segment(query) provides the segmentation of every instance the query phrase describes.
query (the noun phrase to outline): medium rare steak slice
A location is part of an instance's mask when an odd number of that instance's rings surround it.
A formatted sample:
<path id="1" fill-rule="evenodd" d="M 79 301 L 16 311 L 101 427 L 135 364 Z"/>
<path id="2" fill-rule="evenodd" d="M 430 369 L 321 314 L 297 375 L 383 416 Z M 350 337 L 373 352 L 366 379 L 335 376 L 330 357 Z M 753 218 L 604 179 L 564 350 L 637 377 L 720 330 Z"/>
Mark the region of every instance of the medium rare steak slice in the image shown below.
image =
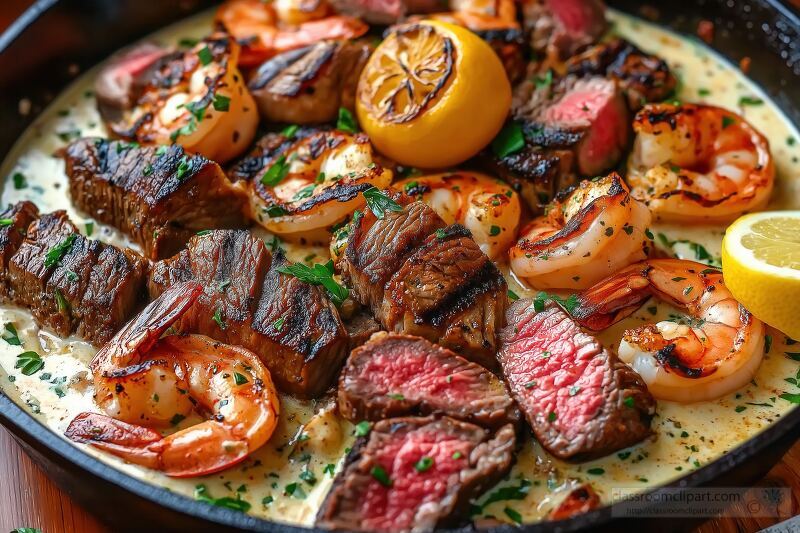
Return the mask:
<path id="1" fill-rule="evenodd" d="M 505 384 L 486 369 L 424 339 L 408 335 L 381 333 L 373 336 L 369 342 L 352 352 L 339 381 L 338 397 L 340 414 L 352 421 L 370 420 L 376 421 L 400 416 L 442 414 L 493 429 L 509 423 L 515 424 L 520 420 L 519 412 L 508 394 Z"/>
<path id="2" fill-rule="evenodd" d="M 437 528 L 458 525 L 470 501 L 502 478 L 510 470 L 516 434 L 510 425 L 502 427 L 494 437 L 478 426 L 444 417 L 439 419 L 431 418 L 400 418 L 378 422 L 373 428 L 368 438 L 359 439 L 348 456 L 344 468 L 338 475 L 317 516 L 317 526 L 333 529 L 382 532 L 431 531 Z"/>
<path id="3" fill-rule="evenodd" d="M 573 320 L 559 307 L 552 305 L 537 313 L 532 300 L 519 300 L 510 307 L 507 314 L 508 324 L 501 333 L 501 348 L 498 355 L 504 375 L 513 395 L 532 428 L 537 439 L 551 454 L 560 459 L 583 460 L 603 456 L 636 443 L 650 435 L 650 421 L 655 412 L 655 402 L 639 375 L 602 346 L 595 338 L 583 332 Z"/>
<path id="4" fill-rule="evenodd" d="M 10 300 L 19 305 L 29 308 L 38 323 L 50 327 L 61 337 L 75 333 L 97 345 L 106 343 L 138 308 L 144 299 L 146 260 L 131 250 L 120 250 L 112 246 L 88 239 L 79 234 L 63 210 L 42 216 L 30 225 L 25 239 L 9 263 L 6 273 Z"/>
<path id="5" fill-rule="evenodd" d="M 286 262 L 282 255 L 277 254 L 273 260 L 263 241 L 244 230 L 214 230 L 207 234 L 193 237 L 185 250 L 173 257 L 156 263 L 151 270 L 149 285 L 151 297 L 155 298 L 171 285 L 183 281 L 195 280 L 204 285 L 204 292 L 175 325 L 178 331 L 201 333 L 226 343 L 243 346 L 257 353 L 266 364 L 278 386 L 284 391 L 304 396 L 318 396 L 330 384 L 345 358 L 349 339 L 335 307 L 328 299 L 321 287 L 311 286 L 276 270 Z"/>
<path id="6" fill-rule="evenodd" d="M 569 59 L 566 65 L 567 73 L 583 77 L 590 76 L 605 76 L 618 82 L 627 99 L 629 108 L 633 111 L 639 110 L 645 103 L 661 101 L 668 97 L 675 88 L 677 81 L 666 62 L 657 56 L 645 53 L 627 40 L 617 38 L 610 41 L 595 45 L 584 52 Z"/>
<path id="7" fill-rule="evenodd" d="M 73 142 L 65 150 L 66 173 L 69 179 L 70 194 L 75 205 L 101 222 L 115 226 L 129 235 L 144 248 L 146 256 L 152 259 L 167 257 L 182 249 L 190 237 L 199 231 L 211 228 L 235 228 L 247 226 L 243 212 L 247 201 L 246 194 L 233 186 L 217 164 L 199 155 L 187 155 L 179 145 L 167 147 L 141 147 L 136 144 L 95 138 L 84 138 Z"/>
<path id="8" fill-rule="evenodd" d="M 522 82 L 515 90 L 512 112 L 515 121 L 521 125 L 525 144 L 522 150 L 501 158 L 494 157 L 495 168 L 523 197 L 534 211 L 538 211 L 558 192 L 575 183 L 576 176 L 593 177 L 613 168 L 621 159 L 628 143 L 630 127 L 629 115 L 625 101 L 615 81 L 600 77 L 580 78 L 572 76 L 545 85 L 531 81 Z"/>
<path id="9" fill-rule="evenodd" d="M 551 61 L 563 60 L 598 41 L 608 27 L 605 17 L 605 6 L 601 0 L 522 0 L 523 28 L 529 33 L 531 48 L 540 57 L 546 57 Z"/>
<path id="10" fill-rule="evenodd" d="M 39 215 L 38 210 L 32 202 L 23 201 L 9 206 L 0 213 L 0 250 L 1 273 L 4 273 L 0 277 L 0 298 L 9 298 L 9 288 L 7 274 L 11 259 L 23 242 L 29 226 Z"/>
<path id="11" fill-rule="evenodd" d="M 340 108 L 354 109 L 355 91 L 359 76 L 372 49 L 368 44 L 345 41 L 320 41 L 310 46 L 286 52 L 268 60 L 258 68 L 249 82 L 248 86 L 255 99 L 262 117 L 267 121 L 300 124 L 322 123 L 335 121 Z"/>

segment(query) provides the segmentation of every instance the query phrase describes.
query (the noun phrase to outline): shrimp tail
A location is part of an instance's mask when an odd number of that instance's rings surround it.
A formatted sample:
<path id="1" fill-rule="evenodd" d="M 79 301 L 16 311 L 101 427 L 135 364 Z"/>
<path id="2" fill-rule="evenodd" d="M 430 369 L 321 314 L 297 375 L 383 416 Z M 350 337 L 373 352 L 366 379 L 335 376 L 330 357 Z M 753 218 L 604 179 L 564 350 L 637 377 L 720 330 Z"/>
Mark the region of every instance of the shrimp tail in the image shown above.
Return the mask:
<path id="1" fill-rule="evenodd" d="M 94 372 L 116 355 L 135 352 L 143 353 L 152 348 L 166 330 L 191 307 L 202 292 L 203 288 L 198 282 L 181 282 L 170 287 L 127 324 L 105 345 L 99 350 L 92 361 L 91 365 Z"/>
<path id="2" fill-rule="evenodd" d="M 647 263 L 639 263 L 629 267 L 589 288 L 578 294 L 578 304 L 573 311 L 573 316 L 581 326 L 594 331 L 600 331 L 630 315 L 644 303 L 652 294 L 651 286 L 648 275 L 652 267 Z"/>
<path id="3" fill-rule="evenodd" d="M 84 412 L 75 417 L 71 422 L 65 432 L 66 437 L 76 442 L 89 443 L 98 448 L 136 464 L 155 469 L 159 467 L 160 461 L 159 454 L 148 446 L 162 440 L 161 434 L 153 430 L 121 421 L 108 416 L 95 413 Z"/>
<path id="4" fill-rule="evenodd" d="M 185 478 L 206 475 L 224 470 L 246 459 L 252 450 L 245 439 L 237 438 L 229 429 L 219 422 L 209 420 L 169 436 L 156 445 L 160 451 L 161 470 L 168 476 L 180 478 Z"/>

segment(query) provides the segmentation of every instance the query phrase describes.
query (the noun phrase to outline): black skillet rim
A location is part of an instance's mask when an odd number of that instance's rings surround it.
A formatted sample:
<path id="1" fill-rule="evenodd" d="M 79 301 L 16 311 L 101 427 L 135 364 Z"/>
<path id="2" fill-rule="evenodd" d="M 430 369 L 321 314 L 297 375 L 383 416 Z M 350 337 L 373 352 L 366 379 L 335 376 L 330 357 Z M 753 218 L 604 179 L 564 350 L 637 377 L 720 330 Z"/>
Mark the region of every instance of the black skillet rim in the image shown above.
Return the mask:
<path id="1" fill-rule="evenodd" d="M 260 519 L 246 514 L 205 504 L 150 483 L 136 479 L 89 455 L 49 429 L 0 391 L 0 421 L 16 435 L 24 435 L 24 440 L 59 456 L 63 460 L 123 490 L 177 513 L 205 520 L 211 524 L 247 530 L 289 532 L 325 531 Z M 665 489 L 677 487 L 693 487 L 707 485 L 753 458 L 763 451 L 794 435 L 794 440 L 800 437 L 800 407 L 797 407 L 758 434 L 712 462 L 648 493 L 656 494 Z M 493 531 L 508 531 L 521 530 L 532 533 L 557 530 L 570 531 L 587 528 L 608 522 L 612 517 L 612 506 L 605 507 L 560 522 L 540 522 L 516 528 L 505 526 L 494 528 Z M 0 54 L 46 11 L 57 4 L 60 0 L 38 0 L 0 35 Z M 775 0 L 765 0 L 766 4 L 777 11 L 800 30 L 800 17 L 790 8 Z"/>

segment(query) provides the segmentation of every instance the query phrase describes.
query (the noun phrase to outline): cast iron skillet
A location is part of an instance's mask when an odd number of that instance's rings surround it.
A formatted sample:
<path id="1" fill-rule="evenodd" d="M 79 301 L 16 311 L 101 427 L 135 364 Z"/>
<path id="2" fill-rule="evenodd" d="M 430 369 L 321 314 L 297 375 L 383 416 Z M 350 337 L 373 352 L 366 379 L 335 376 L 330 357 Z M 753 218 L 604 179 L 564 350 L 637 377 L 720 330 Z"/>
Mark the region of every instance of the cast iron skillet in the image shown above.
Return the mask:
<path id="1" fill-rule="evenodd" d="M 113 51 L 154 30 L 214 3 L 207 0 L 39 0 L 0 37 L 0 161 L 5 157 L 15 140 L 46 106 L 77 74 L 107 57 Z M 186 530 L 201 531 L 227 529 L 300 533 L 308 530 L 258 519 L 241 513 L 200 503 L 128 476 L 87 455 L 40 423 L 0 392 L 0 422 L 11 431 L 30 456 L 65 490 L 116 530 Z M 800 16 L 776 0 L 671 0 L 668 10 L 663 2 L 653 3 L 662 9 L 657 21 L 692 36 L 701 18 L 716 22 L 714 47 L 735 63 L 745 56 L 752 58 L 750 76 L 761 85 L 795 123 L 800 125 Z M 778 420 L 766 430 L 715 461 L 677 480 L 672 487 L 747 485 L 765 474 L 800 436 L 800 407 Z M 605 508 L 561 522 L 533 524 L 520 529 L 529 532 L 570 531 L 593 527 L 617 530 L 633 523 L 612 522 L 612 508 Z M 652 18 L 657 13 L 634 0 L 609 0 L 611 6 Z M 648 529 L 671 529 L 688 524 L 662 519 L 647 525 Z M 19 101 L 25 97 L 31 102 L 31 112 L 24 116 L 19 113 Z M 513 531 L 509 526 L 496 531 Z"/>

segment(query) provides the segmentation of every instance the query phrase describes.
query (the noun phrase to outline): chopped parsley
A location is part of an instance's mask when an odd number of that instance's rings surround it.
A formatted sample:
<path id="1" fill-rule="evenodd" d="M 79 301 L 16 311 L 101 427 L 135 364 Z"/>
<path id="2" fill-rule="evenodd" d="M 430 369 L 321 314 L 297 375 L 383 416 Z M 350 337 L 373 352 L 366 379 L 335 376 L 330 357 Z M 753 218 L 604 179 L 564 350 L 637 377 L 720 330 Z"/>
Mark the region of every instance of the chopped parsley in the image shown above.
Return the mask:
<path id="1" fill-rule="evenodd" d="M 44 362 L 39 354 L 33 351 L 25 351 L 17 356 L 15 367 L 15 369 L 20 369 L 23 375 L 29 376 L 34 374 L 43 368 Z"/>
<path id="2" fill-rule="evenodd" d="M 491 143 L 491 147 L 494 154 L 499 158 L 504 158 L 518 152 L 524 148 L 525 144 L 525 140 L 523 135 L 522 128 L 518 123 L 512 121 L 504 126 Z"/>
<path id="3" fill-rule="evenodd" d="M 310 267 L 306 265 L 298 263 L 282 266 L 278 268 L 279 272 L 296 277 L 301 281 L 314 285 L 320 285 L 324 287 L 328 293 L 332 301 L 338 306 L 342 304 L 349 296 L 349 292 L 347 288 L 341 285 L 333 279 L 334 270 L 333 263 L 330 259 L 327 263 L 316 263 Z"/>
<path id="4" fill-rule="evenodd" d="M 463 456 L 462 452 L 458 451 L 457 451 L 452 454 L 452 458 L 455 460 L 457 460 L 463 457 Z"/>
<path id="5" fill-rule="evenodd" d="M 504 512 L 514 523 L 519 524 L 522 522 L 522 518 L 521 514 L 517 511 L 510 507 L 505 507 Z"/>
<path id="6" fill-rule="evenodd" d="M 494 237 L 495 236 L 499 235 L 501 233 L 501 229 L 499 226 L 493 225 L 490 228 L 490 230 L 489 235 Z"/>
<path id="7" fill-rule="evenodd" d="M 207 488 L 204 484 L 200 484 L 195 487 L 194 495 L 195 499 L 209 504 L 234 510 L 242 512 L 247 512 L 251 509 L 251 504 L 245 500 L 241 499 L 239 492 L 234 499 L 230 497 L 215 498 L 210 495 Z"/>
<path id="8" fill-rule="evenodd" d="M 596 467 L 595 468 L 591 468 L 587 470 L 587 474 L 588 473 L 592 475 L 598 475 L 596 476 L 603 475 L 605 472 L 604 468 Z"/>
<path id="9" fill-rule="evenodd" d="M 305 469 L 299 474 L 299 478 L 311 486 L 315 485 L 317 481 L 315 474 L 311 470 Z"/>
<path id="10" fill-rule="evenodd" d="M 283 327 L 285 322 L 285 318 L 284 317 L 280 317 L 273 322 L 273 327 L 274 327 L 276 331 L 281 331 Z"/>
<path id="11" fill-rule="evenodd" d="M 519 485 L 515 486 L 509 486 L 501 487 L 489 494 L 487 498 L 483 502 L 476 506 L 481 511 L 488 506 L 493 503 L 501 501 L 516 500 L 524 500 L 530 491 L 531 483 L 528 479 L 521 479 Z"/>
<path id="12" fill-rule="evenodd" d="M 206 45 L 203 48 L 199 50 L 197 54 L 200 61 L 203 66 L 207 66 L 209 64 L 213 61 L 213 56 L 211 52 Z"/>
<path id="13" fill-rule="evenodd" d="M 554 422 L 557 418 L 556 412 L 552 411 L 548 414 L 547 418 L 549 422 Z"/>
<path id="14" fill-rule="evenodd" d="M 286 156 L 282 156 L 272 164 L 261 178 L 261 182 L 264 186 L 273 187 L 277 185 L 285 178 L 289 171 L 290 164 L 287 161 Z"/>
<path id="15" fill-rule="evenodd" d="M 297 201 L 309 198 L 313 195 L 316 185 L 311 184 L 302 188 L 296 192 L 291 201 Z"/>
<path id="16" fill-rule="evenodd" d="M 515 292 L 510 289 L 507 291 L 507 295 L 508 297 L 511 301 L 515 301 L 519 300 L 519 297 Z"/>
<path id="17" fill-rule="evenodd" d="M 417 462 L 414 466 L 416 471 L 422 473 L 427 471 L 433 466 L 434 462 L 433 458 L 426 456 L 422 456 Z"/>
<path id="18" fill-rule="evenodd" d="M 534 81 L 537 89 L 547 88 L 552 85 L 553 79 L 553 73 L 552 68 L 546 72 L 544 76 L 537 76 Z"/>
<path id="19" fill-rule="evenodd" d="M 10 345 L 15 346 L 21 346 L 22 344 L 17 331 L 13 323 L 8 323 L 4 325 L 4 330 L 2 334 L 2 339 Z"/>
<path id="20" fill-rule="evenodd" d="M 335 472 L 335 464 L 327 464 L 323 469 L 323 474 L 328 474 L 332 477 L 334 476 Z"/>
<path id="21" fill-rule="evenodd" d="M 217 323 L 220 328 L 220 329 L 225 330 L 227 326 L 223 320 L 222 311 L 220 308 L 217 308 L 212 317 L 213 320 Z"/>
<path id="22" fill-rule="evenodd" d="M 374 465 L 370 472 L 372 476 L 376 481 L 383 486 L 388 488 L 393 485 L 392 481 L 387 473 L 384 468 L 379 465 Z"/>
<path id="23" fill-rule="evenodd" d="M 56 301 L 58 310 L 61 312 L 69 312 L 71 307 L 69 303 L 65 298 L 60 290 L 57 287 L 54 291 L 54 297 Z"/>
<path id="24" fill-rule="evenodd" d="M 180 181 L 187 175 L 190 170 L 190 165 L 187 156 L 183 155 L 180 160 L 177 168 L 175 174 L 176 179 Z"/>
<path id="25" fill-rule="evenodd" d="M 366 436 L 370 433 L 371 427 L 370 423 L 367 421 L 361 421 L 355 425 L 355 435 L 358 437 L 362 437 Z"/>
<path id="26" fill-rule="evenodd" d="M 295 124 L 285 127 L 281 132 L 281 134 L 288 139 L 292 139 L 296 136 L 295 135 L 299 128 L 299 126 Z"/>
<path id="27" fill-rule="evenodd" d="M 347 133 L 354 134 L 358 133 L 359 129 L 356 121 L 351 112 L 347 109 L 341 106 L 339 109 L 336 127 L 339 130 Z"/>
<path id="28" fill-rule="evenodd" d="M 229 111 L 230 98 L 223 95 L 215 94 L 212 103 L 213 107 L 216 111 L 225 112 Z"/>
<path id="29" fill-rule="evenodd" d="M 44 265 L 46 268 L 50 268 L 58 264 L 63 257 L 69 250 L 71 248 L 76 236 L 75 234 L 70 234 L 64 238 L 61 242 L 48 250 L 45 257 Z"/>
<path id="30" fill-rule="evenodd" d="M 26 188 L 28 185 L 25 175 L 20 172 L 15 172 L 12 176 L 12 180 L 14 184 L 14 189 L 18 190 Z"/>
<path id="31" fill-rule="evenodd" d="M 174 426 L 178 425 L 181 422 L 186 418 L 185 416 L 179 413 L 177 413 L 173 415 L 174 416 L 170 419 L 170 423 Z"/>
<path id="32" fill-rule="evenodd" d="M 623 400 L 623 404 L 627 407 L 630 408 L 634 408 L 635 404 L 634 398 L 632 396 L 628 396 Z"/>
<path id="33" fill-rule="evenodd" d="M 387 193 L 373 186 L 362 192 L 369 208 L 378 219 L 383 219 L 385 215 L 386 211 L 400 212 L 404 211 L 402 207 L 389 197 Z"/>
<path id="34" fill-rule="evenodd" d="M 395 393 L 391 393 L 387 395 L 389 398 L 394 400 L 401 401 L 405 399 L 405 398 L 403 394 Z"/>
<path id="35" fill-rule="evenodd" d="M 579 304 L 578 296 L 575 294 L 571 294 L 568 298 L 563 298 L 557 295 L 551 294 L 544 291 L 539 291 L 535 297 L 533 303 L 535 311 L 539 312 L 543 311 L 547 302 L 551 301 L 561 306 L 567 313 L 572 314 L 575 309 Z"/>
<path id="36" fill-rule="evenodd" d="M 234 380 L 236 385 L 243 385 L 247 383 L 248 383 L 248 381 L 247 377 L 242 374 L 238 372 L 234 372 Z"/>
<path id="37" fill-rule="evenodd" d="M 758 106 L 763 104 L 765 102 L 761 99 L 756 97 L 745 96 L 741 96 L 738 103 L 740 107 L 751 106 Z"/>
<path id="38" fill-rule="evenodd" d="M 9 226 L 13 224 L 13 219 L 9 218 L 0 218 L 0 226 Z"/>

